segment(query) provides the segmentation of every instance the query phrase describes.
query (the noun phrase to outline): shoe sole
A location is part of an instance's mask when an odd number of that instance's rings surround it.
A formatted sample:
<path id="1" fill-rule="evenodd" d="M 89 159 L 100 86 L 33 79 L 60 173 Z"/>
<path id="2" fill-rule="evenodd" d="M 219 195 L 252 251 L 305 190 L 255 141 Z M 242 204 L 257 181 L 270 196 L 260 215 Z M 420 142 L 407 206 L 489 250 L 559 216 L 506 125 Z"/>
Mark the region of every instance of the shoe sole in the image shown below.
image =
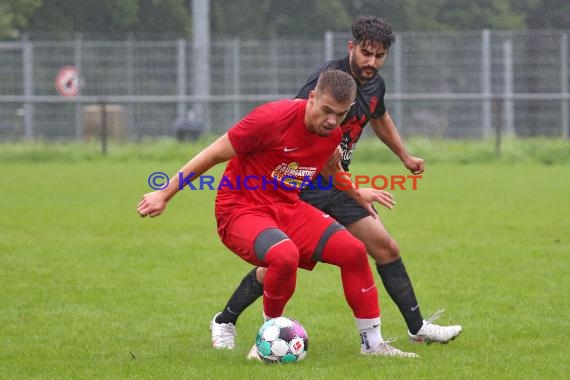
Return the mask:
<path id="1" fill-rule="evenodd" d="M 409 339 L 411 343 L 416 344 L 422 344 L 431 345 L 432 343 L 447 344 L 454 340 L 461 334 L 463 330 L 460 330 L 457 334 L 448 340 L 443 342 L 429 339 L 427 340 L 423 340 L 419 341 L 411 338 Z"/>
<path id="2" fill-rule="evenodd" d="M 417 354 L 411 355 L 394 355 L 375 353 L 369 353 L 361 352 L 362 355 L 367 356 L 373 356 L 388 357 L 395 358 L 412 359 L 416 359 L 421 358 L 421 356 Z"/>

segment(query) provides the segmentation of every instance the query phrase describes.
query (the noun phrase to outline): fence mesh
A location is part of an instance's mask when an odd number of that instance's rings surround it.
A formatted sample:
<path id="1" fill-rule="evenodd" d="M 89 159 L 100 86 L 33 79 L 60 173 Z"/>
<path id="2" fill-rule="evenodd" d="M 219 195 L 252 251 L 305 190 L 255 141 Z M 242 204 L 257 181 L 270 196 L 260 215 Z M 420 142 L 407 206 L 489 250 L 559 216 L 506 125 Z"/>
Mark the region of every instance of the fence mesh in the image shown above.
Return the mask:
<path id="1" fill-rule="evenodd" d="M 0 139 L 39 138 L 96 138 L 101 101 L 108 102 L 107 113 L 110 123 L 124 139 L 138 139 L 148 136 L 172 135 L 180 125 L 194 120 L 196 127 L 217 133 L 225 130 L 259 103 L 281 97 L 292 97 L 311 72 L 328 58 L 340 58 L 347 54 L 348 33 L 330 33 L 321 40 L 264 40 L 214 39 L 210 43 L 208 73 L 199 72 L 192 43 L 188 41 L 88 41 L 84 40 L 0 42 Z M 568 136 L 568 47 L 566 31 L 532 31 L 518 32 L 484 31 L 453 33 L 400 33 L 380 73 L 386 79 L 388 108 L 402 134 L 441 137 L 491 137 L 497 130 L 519 136 Z M 79 96 L 64 99 L 55 88 L 55 76 L 65 66 L 74 66 L 79 73 Z M 208 93 L 197 94 L 194 89 L 201 74 L 208 76 Z M 206 107 L 206 113 L 194 114 L 198 106 Z"/>

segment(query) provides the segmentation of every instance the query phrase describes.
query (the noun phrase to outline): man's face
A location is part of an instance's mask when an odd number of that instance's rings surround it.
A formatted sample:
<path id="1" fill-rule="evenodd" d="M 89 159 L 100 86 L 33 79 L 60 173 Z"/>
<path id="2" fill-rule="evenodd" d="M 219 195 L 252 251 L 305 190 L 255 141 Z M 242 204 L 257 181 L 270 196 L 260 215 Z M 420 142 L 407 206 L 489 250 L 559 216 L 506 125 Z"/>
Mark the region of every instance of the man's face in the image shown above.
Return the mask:
<path id="1" fill-rule="evenodd" d="M 336 127 L 343 121 L 353 103 L 354 105 L 353 99 L 342 102 L 335 100 L 332 96 L 325 92 L 319 93 L 313 90 L 309 96 L 310 107 L 308 109 L 306 117 L 306 123 L 308 130 L 322 137 L 329 136 Z"/>
<path id="2" fill-rule="evenodd" d="M 384 48 L 381 44 L 374 44 L 367 42 L 362 45 L 349 41 L 348 47 L 349 51 L 349 59 L 351 72 L 354 78 L 361 84 L 363 84 L 372 79 L 377 73 L 379 69 L 383 66 L 388 50 Z"/>

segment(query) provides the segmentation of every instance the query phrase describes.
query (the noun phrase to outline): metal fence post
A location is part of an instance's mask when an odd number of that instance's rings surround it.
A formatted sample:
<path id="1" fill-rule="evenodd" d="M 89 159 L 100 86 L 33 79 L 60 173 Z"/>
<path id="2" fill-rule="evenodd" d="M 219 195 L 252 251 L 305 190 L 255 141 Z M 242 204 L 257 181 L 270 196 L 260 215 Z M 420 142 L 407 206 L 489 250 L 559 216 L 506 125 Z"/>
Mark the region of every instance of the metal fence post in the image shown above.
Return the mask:
<path id="1" fill-rule="evenodd" d="M 333 59 L 334 55 L 334 33 L 331 31 L 326 31 L 324 37 L 324 51 L 325 61 L 329 61 Z"/>
<path id="2" fill-rule="evenodd" d="M 482 135 L 484 139 L 490 136 L 492 127 L 492 102 L 490 97 L 492 92 L 491 83 L 491 45 L 490 30 L 484 29 L 481 36 L 482 47 L 481 62 L 481 91 L 484 98 L 482 102 Z"/>
<path id="3" fill-rule="evenodd" d="M 183 98 L 186 94 L 186 40 L 182 39 L 178 39 L 177 44 L 177 95 Z M 177 118 L 180 120 L 185 120 L 187 117 L 187 112 L 186 103 L 182 100 L 177 103 Z"/>
<path id="4" fill-rule="evenodd" d="M 235 95 L 239 95 L 241 91 L 241 80 L 240 76 L 241 66 L 240 56 L 241 58 L 240 45 L 240 39 L 235 37 L 232 41 L 232 45 L 233 65 L 232 69 L 233 85 L 233 92 Z M 238 121 L 241 117 L 241 107 L 240 103 L 237 99 L 234 103 L 233 111 L 234 115 L 233 120 Z"/>
<path id="5" fill-rule="evenodd" d="M 396 42 L 393 46 L 392 51 L 394 55 L 394 92 L 399 95 L 403 94 L 402 93 L 402 89 L 403 85 L 402 80 L 402 47 L 403 41 L 400 35 L 396 34 Z M 405 135 L 405 127 L 402 120 L 403 116 L 402 101 L 396 99 L 394 107 L 394 120 L 399 129 L 401 134 Z"/>
<path id="6" fill-rule="evenodd" d="M 568 37 L 567 33 L 563 33 L 562 35 L 560 47 L 561 53 L 561 95 L 564 96 L 568 95 Z M 569 123 L 568 102 L 567 98 L 561 100 L 561 107 L 562 137 L 568 140 L 569 136 Z"/>
<path id="7" fill-rule="evenodd" d="M 135 78 L 134 55 L 134 46 L 133 35 L 129 34 L 125 42 L 126 43 L 126 47 L 125 51 L 126 55 L 126 89 L 127 95 L 135 95 Z M 136 130 L 135 115 L 134 109 L 136 104 L 128 104 L 127 109 L 127 131 L 131 131 L 128 133 L 133 133 L 132 129 L 135 128 Z M 140 136 L 137 130 L 135 133 L 136 137 L 139 138 Z"/>
<path id="8" fill-rule="evenodd" d="M 77 70 L 78 76 L 78 92 L 76 96 L 82 96 L 82 83 L 83 75 L 81 67 L 82 55 L 82 35 L 77 33 L 74 43 L 74 64 Z M 82 107 L 81 103 L 77 102 L 75 104 L 75 119 L 76 139 L 79 140 L 83 137 L 83 118 Z"/>
<path id="9" fill-rule="evenodd" d="M 278 76 L 279 68 L 279 54 L 278 39 L 272 39 L 270 46 L 270 68 L 271 72 L 270 87 L 270 93 L 274 93 L 274 94 L 279 92 L 279 74 Z"/>
<path id="10" fill-rule="evenodd" d="M 33 44 L 28 39 L 27 34 L 22 38 L 23 68 L 23 87 L 25 102 L 23 107 L 24 111 L 24 128 L 25 138 L 31 140 L 35 139 L 34 122 L 34 104 L 30 101 L 34 94 L 34 88 L 33 84 L 34 80 L 33 75 Z"/>
<path id="11" fill-rule="evenodd" d="M 100 106 L 101 110 L 101 151 L 103 155 L 107 154 L 108 131 L 107 120 L 107 113 L 106 104 L 107 102 L 105 98 L 101 97 L 98 102 Z"/>
<path id="12" fill-rule="evenodd" d="M 500 119 L 500 102 L 498 97 L 492 100 L 492 114 L 495 115 L 495 152 L 497 156 L 501 156 L 502 130 L 502 123 Z"/>
<path id="13" fill-rule="evenodd" d="M 504 128 L 505 135 L 509 137 L 514 136 L 514 111 L 513 88 L 513 71 L 512 48 L 512 40 L 506 39 L 503 44 L 504 59 L 503 66 L 505 83 L 504 84 L 504 118 L 505 130 Z"/>
<path id="14" fill-rule="evenodd" d="M 209 9 L 209 0 L 194 0 L 192 3 L 192 13 L 193 35 L 192 55 L 194 63 L 193 82 L 193 95 L 207 99 L 198 101 L 195 105 L 195 113 L 199 121 L 204 124 L 204 131 L 207 135 L 211 132 L 208 97 L 210 92 L 210 33 L 209 28 L 210 24 Z"/>

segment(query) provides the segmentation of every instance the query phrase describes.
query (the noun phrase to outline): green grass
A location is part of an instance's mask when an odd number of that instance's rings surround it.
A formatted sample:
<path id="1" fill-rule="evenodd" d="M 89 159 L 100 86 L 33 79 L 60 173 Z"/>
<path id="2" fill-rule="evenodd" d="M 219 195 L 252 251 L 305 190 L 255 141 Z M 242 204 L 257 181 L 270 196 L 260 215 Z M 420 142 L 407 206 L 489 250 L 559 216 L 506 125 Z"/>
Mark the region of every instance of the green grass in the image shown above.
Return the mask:
<path id="1" fill-rule="evenodd" d="M 406 340 L 406 327 L 394 304 L 382 290 L 383 336 L 398 336 L 397 347 L 419 353 L 423 359 L 415 360 L 363 357 L 358 353 L 359 339 L 349 310 L 344 301 L 337 269 L 321 264 L 311 273 L 301 271 L 296 292 L 285 313 L 301 320 L 312 338 L 307 360 L 295 365 L 273 366 L 244 360 L 262 320 L 259 301 L 239 319 L 238 348 L 232 353 L 211 350 L 208 324 L 250 266 L 224 248 L 217 238 L 213 216 L 214 191 L 183 191 L 172 201 L 164 216 L 151 220 L 138 218 L 134 210 L 142 193 L 149 191 L 146 177 L 155 170 L 174 174 L 195 147 L 176 146 L 167 154 L 158 151 L 171 143 L 161 143 L 155 152 L 150 145 L 140 146 L 140 155 L 112 149 L 109 157 L 90 156 L 80 147 L 75 158 L 38 151 L 35 158 L 15 153 L 22 145 L 0 153 L 0 159 L 0 208 L 0 378 L 13 379 L 124 379 L 225 379 L 264 378 L 272 379 L 431 378 L 560 378 L 570 370 L 567 345 L 570 328 L 570 256 L 570 165 L 515 164 L 502 158 L 486 164 L 475 160 L 467 165 L 426 156 L 428 167 L 416 190 L 394 191 L 398 204 L 395 210 L 381 213 L 385 223 L 399 244 L 425 317 L 441 306 L 447 308 L 440 323 L 462 323 L 465 332 L 449 345 L 413 346 Z M 354 174 L 405 174 L 400 166 L 392 162 L 386 165 L 362 163 L 353 167 Z"/>

